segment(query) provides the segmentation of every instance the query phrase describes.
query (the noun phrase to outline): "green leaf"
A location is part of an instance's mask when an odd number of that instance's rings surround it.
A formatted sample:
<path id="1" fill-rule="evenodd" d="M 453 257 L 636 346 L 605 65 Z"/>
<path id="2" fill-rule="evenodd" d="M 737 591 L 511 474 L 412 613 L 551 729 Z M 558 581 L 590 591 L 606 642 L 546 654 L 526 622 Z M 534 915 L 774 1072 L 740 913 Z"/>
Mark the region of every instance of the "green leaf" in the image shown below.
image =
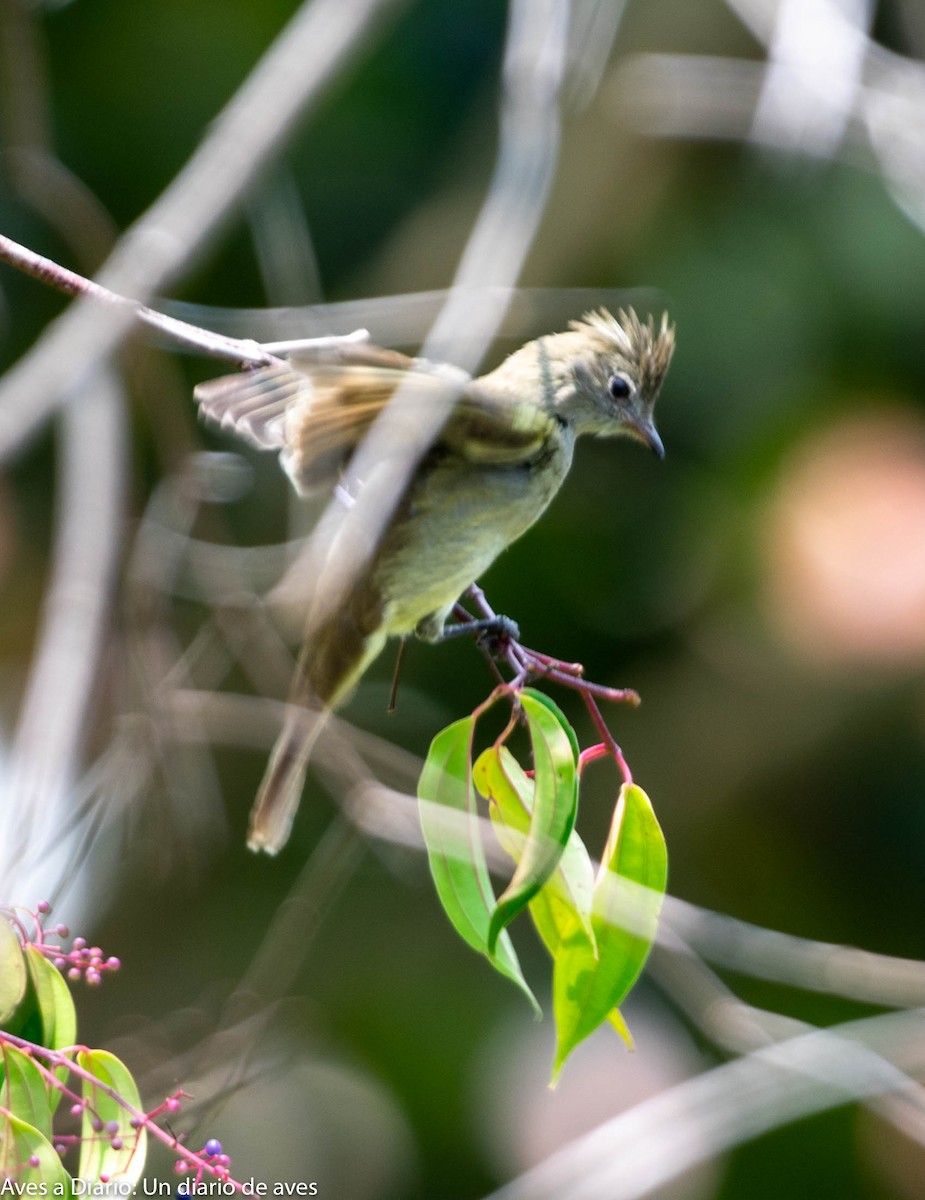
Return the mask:
<path id="1" fill-rule="evenodd" d="M 52 1145 L 37 1129 L 15 1115 L 0 1109 L 0 1180 L 14 1180 L 20 1195 L 25 1195 L 26 1185 L 33 1185 L 33 1194 L 71 1196 L 71 1178 L 65 1170 Z M 37 1159 L 36 1163 L 29 1163 L 32 1158 Z"/>
<path id="2" fill-rule="evenodd" d="M 577 921 L 562 940 L 554 965 L 553 1000 L 557 1031 L 557 1047 L 553 1075 L 554 1081 L 570 1052 L 622 1003 L 639 975 L 655 938 L 658 916 L 667 883 L 667 854 L 664 839 L 647 795 L 637 785 L 623 785 L 598 875 L 595 881 L 592 920 L 597 952 Z"/>
<path id="3" fill-rule="evenodd" d="M 76 1041 L 77 1027 L 76 1011 L 71 993 L 65 980 L 56 967 L 34 946 L 27 946 L 24 951 L 41 1023 L 41 1037 L 33 1039 L 50 1049 L 63 1049 L 73 1045 Z"/>
<path id="4" fill-rule="evenodd" d="M 577 919 L 592 939 L 591 909 L 594 874 L 592 862 L 578 833 L 573 828 L 557 866 L 547 882 L 529 903 L 529 911 L 542 940 L 554 958 L 563 934 Z M 490 815 L 500 844 L 515 862 L 519 861 L 530 825 L 530 818 L 533 808 L 534 782 L 526 774 L 505 746 L 487 748 L 476 762 L 472 772 L 475 785 L 491 802 Z"/>
<path id="5" fill-rule="evenodd" d="M 492 914 L 489 932 L 489 947 L 493 946 L 502 929 L 519 913 L 540 890 L 557 866 L 574 826 L 577 808 L 577 768 L 570 728 L 559 710 L 551 708 L 545 697 L 531 689 L 524 689 L 519 697 L 527 722 L 533 749 L 535 787 L 529 829 L 511 881 L 499 899 Z"/>
<path id="6" fill-rule="evenodd" d="M 26 966 L 20 941 L 10 924 L 4 917 L 0 916 L 0 1028 L 5 1026 L 21 1002 L 25 993 L 27 978 Z"/>
<path id="7" fill-rule="evenodd" d="M 96 1181 L 104 1174 L 110 1179 L 135 1184 L 144 1171 L 147 1146 L 147 1131 L 143 1128 L 135 1129 L 131 1127 L 132 1114 L 100 1085 L 110 1088 L 137 1111 L 142 1110 L 138 1089 L 129 1070 L 115 1055 L 103 1050 L 82 1050 L 77 1055 L 78 1064 L 93 1075 L 99 1083 L 83 1080 L 84 1112 L 81 1133 L 81 1150 L 78 1178 Z M 101 1133 L 93 1128 L 94 1119 L 106 1126 Z"/>
<path id="8" fill-rule="evenodd" d="M 515 951 L 507 935 L 500 938 L 493 949 L 489 949 L 489 924 L 495 901 L 482 844 L 471 769 L 472 745 L 476 718 L 469 716 L 447 727 L 434 738 L 419 780 L 418 791 L 421 824 L 432 874 L 440 900 L 447 915 L 461 937 L 477 951 L 486 955 L 499 972 L 519 986 L 538 1012 L 538 1005 L 523 976 Z"/>
<path id="9" fill-rule="evenodd" d="M 64 1049 L 74 1045 L 77 1035 L 77 1023 L 76 1012 L 70 989 L 58 969 L 34 945 L 25 948 L 25 955 L 41 1032 L 29 1038 L 50 1049 Z M 61 1093 L 53 1089 L 50 1093 L 50 1105 L 53 1113 L 61 1098 Z M 55 1070 L 56 1078 L 64 1082 L 68 1075 L 67 1067 Z"/>
<path id="10" fill-rule="evenodd" d="M 52 1137 L 52 1106 L 46 1080 L 35 1061 L 28 1055 L 16 1047 L 0 1042 L 0 1062 L 3 1068 L 2 1083 L 0 1087 L 0 1105 L 48 1139 Z"/>
<path id="11" fill-rule="evenodd" d="M 577 737 L 571 725 L 558 705 L 548 696 L 544 693 L 532 688 L 528 688 L 521 691 L 521 696 L 526 695 L 548 709 L 556 718 L 561 726 L 566 732 L 571 745 L 574 761 L 577 767 L 580 755 L 580 748 Z"/>

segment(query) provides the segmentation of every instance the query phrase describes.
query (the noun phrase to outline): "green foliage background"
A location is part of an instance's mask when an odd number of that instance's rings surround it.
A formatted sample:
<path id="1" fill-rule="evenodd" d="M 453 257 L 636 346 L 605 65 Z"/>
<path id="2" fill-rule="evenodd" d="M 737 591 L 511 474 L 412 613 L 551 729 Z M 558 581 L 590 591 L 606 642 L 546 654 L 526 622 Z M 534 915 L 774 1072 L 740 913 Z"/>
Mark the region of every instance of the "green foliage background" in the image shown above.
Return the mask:
<path id="1" fill-rule="evenodd" d="M 910 957 L 922 957 L 925 647 L 878 659 L 835 649 L 821 662 L 774 617 L 773 595 L 806 584 L 778 575 L 767 532 L 789 471 L 822 432 L 862 413 L 923 426 L 925 240 L 873 172 L 722 144 L 641 139 L 629 129 L 613 78 L 589 108 L 567 119 L 555 192 L 522 281 L 528 287 L 657 287 L 678 326 L 678 350 L 658 413 L 668 459 L 660 465 L 629 445 L 587 444 L 551 513 L 482 580 L 495 608 L 516 617 L 528 644 L 587 665 L 591 678 L 639 690 L 643 708 L 613 713 L 613 726 L 639 782 L 652 798 L 670 846 L 672 893 L 768 927 Z M 552 1050 L 552 1029 L 535 1030 L 524 1002 L 456 939 L 440 913 L 420 855 L 372 846 L 336 894 L 270 1039 L 291 1069 L 271 1071 L 289 1098 L 254 1102 L 243 1122 L 217 1112 L 204 1134 L 221 1136 L 237 1173 L 250 1174 L 259 1148 L 284 1144 L 281 1113 L 300 1112 L 302 1145 L 279 1150 L 282 1175 L 327 1178 L 330 1196 L 477 1197 L 526 1161 L 520 1116 L 536 1107 Z M 342 79 L 294 140 L 284 162 L 304 202 L 326 300 L 446 286 L 491 168 L 504 5 L 416 0 L 378 46 Z M 262 755 L 242 747 L 217 755 L 229 821 L 199 846 L 177 847 L 162 817 L 164 796 L 107 845 L 119 878 L 98 897 L 98 940 L 127 964 L 122 976 L 82 1003 L 88 1042 L 155 1060 L 211 1031 L 222 987 L 238 978 L 336 808 L 317 785 L 279 862 L 255 859 L 244 850 L 245 815 L 263 767 Z M 44 13 L 57 153 L 125 227 L 162 191 L 294 5 L 283 0 L 82 0 Z M 901 1195 L 904 1156 L 889 1157 L 870 1117 L 848 1109 L 744 1147 L 698 1194 L 725 1198 L 829 1194 L 852 1200 Z M 52 525 L 54 442 L 46 435 L 11 467 L 0 494 L 0 708 L 10 724 L 35 635 Z M 391 661 L 379 662 L 346 714 L 359 725 L 422 754 L 434 732 L 482 700 L 490 680 L 470 645 L 409 648 L 397 718 L 384 715 Z M 758 55 L 756 47 L 722 4 L 652 0 L 630 5 L 610 71 L 637 49 Z M 616 1092 L 659 1086 L 693 1059 L 714 1060 L 656 994 L 643 988 L 638 1055 L 612 1058 Z M 137 519 L 162 470 L 189 443 L 229 448 L 219 435 L 195 427 L 191 402 L 134 412 L 132 516 Z M 249 306 L 317 298 L 265 295 L 250 239 L 239 221 L 183 282 L 182 300 Z M 227 512 L 231 536 L 253 545 L 285 537 L 286 489 L 272 464 L 261 463 L 252 493 Z M 62 305 L 39 285 L 3 270 L 2 354 L 10 363 Z M 746 999 L 824 1024 L 852 1015 L 851 1005 L 747 982 Z M 60 241 L 5 188 L 0 191 L 0 228 L 38 250 L 69 261 Z M 590 843 L 602 843 L 618 783 L 605 767 L 587 776 L 581 823 Z M 515 1092 L 514 1061 L 536 1054 L 536 1083 Z M 880 34 L 904 53 L 916 53 L 887 9 Z M 184 398 L 209 364 L 182 361 Z M 103 702 L 93 744 L 106 741 L 112 710 Z M 542 947 L 523 946 L 527 971 L 542 969 Z M 176 624 L 187 637 L 199 617 L 183 605 Z"/>

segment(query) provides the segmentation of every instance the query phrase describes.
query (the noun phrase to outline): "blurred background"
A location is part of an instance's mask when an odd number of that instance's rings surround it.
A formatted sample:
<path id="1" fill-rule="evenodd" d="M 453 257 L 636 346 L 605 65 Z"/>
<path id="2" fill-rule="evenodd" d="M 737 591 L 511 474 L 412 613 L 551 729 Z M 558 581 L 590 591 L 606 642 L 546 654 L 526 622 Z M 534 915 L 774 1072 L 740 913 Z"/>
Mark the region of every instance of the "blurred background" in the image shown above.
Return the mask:
<path id="1" fill-rule="evenodd" d="M 587 443 L 553 509 L 481 580 L 494 607 L 518 620 L 526 644 L 585 666 L 595 681 L 639 690 L 643 706 L 607 714 L 637 780 L 651 796 L 669 842 L 671 894 L 746 922 L 889 955 L 923 958 L 925 734 L 925 19 L 919 0 L 634 0 L 622 5 L 579 3 L 549 198 L 518 282 L 524 289 L 484 362 L 600 303 L 670 311 L 679 345 L 657 412 L 668 457 L 660 464 L 631 444 Z M 245 819 L 274 733 L 291 666 L 286 621 L 273 621 L 260 598 L 277 582 L 316 512 L 292 501 L 277 464 L 196 423 L 191 387 L 222 367 L 136 337 L 117 359 L 125 391 L 92 385 L 82 421 L 61 414 L 5 460 L 0 485 L 0 761 L 10 802 L 34 820 L 32 852 L 8 854 L 4 902 L 56 901 L 56 913 L 126 964 L 119 977 L 78 1001 L 84 1039 L 123 1054 L 153 1104 L 181 1081 L 193 1095 L 190 1141 L 219 1136 L 239 1178 L 317 1180 L 320 1195 L 358 1200 L 480 1197 L 601 1121 L 726 1059 L 666 984 L 644 979 L 627 1010 L 635 1054 L 604 1030 L 573 1058 L 556 1093 L 546 1089 L 554 1032 L 449 929 L 417 848 L 353 830 L 321 762 L 285 854 L 261 860 L 244 850 Z M 368 326 L 375 336 L 414 352 L 437 303 L 396 298 L 448 287 L 493 174 L 508 7 L 499 0 L 412 0 L 391 7 L 222 229 L 157 304 L 205 326 L 264 339 Z M 62 4 L 0 3 L 3 161 L 0 230 L 49 257 L 91 274 L 117 238 L 165 189 L 296 6 L 292 0 L 77 0 Z M 775 1130 L 686 1175 L 659 1195 L 726 1198 L 837 1195 L 843 1200 L 921 1195 L 922 1146 L 854 1105 Z M 407 649 L 396 715 L 385 715 L 394 657 L 385 653 L 345 712 L 359 753 L 387 785 L 409 792 L 431 736 L 485 698 L 492 681 L 478 652 L 463 642 Z M 0 351 L 9 366 L 66 305 L 40 284 L 3 267 L 0 288 Z M 870 1014 L 878 1008 L 729 972 L 724 978 L 747 1003 L 820 1026 Z M 600 848 L 616 794 L 616 776 L 605 764 L 585 776 L 579 829 Z M 526 927 L 514 936 L 540 998 L 549 976 L 542 948 Z M 365 302 L 270 320 L 218 311 Z M 597 739 L 573 697 L 557 693 L 585 744 Z M 53 631 L 62 612 L 86 617 L 82 628 Z"/>

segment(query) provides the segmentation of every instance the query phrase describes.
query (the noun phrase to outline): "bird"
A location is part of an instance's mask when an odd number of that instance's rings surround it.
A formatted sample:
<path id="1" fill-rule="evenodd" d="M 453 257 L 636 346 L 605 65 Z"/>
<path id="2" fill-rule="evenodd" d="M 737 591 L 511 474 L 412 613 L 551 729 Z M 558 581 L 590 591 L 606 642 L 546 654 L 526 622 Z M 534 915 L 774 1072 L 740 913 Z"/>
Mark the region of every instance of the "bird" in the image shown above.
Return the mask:
<path id="1" fill-rule="evenodd" d="M 338 606 L 312 627 L 298 657 L 282 729 L 272 752 L 249 820 L 248 847 L 273 856 L 286 844 L 301 797 L 311 751 L 329 713 L 342 705 L 390 637 L 413 635 L 433 643 L 453 632 L 447 621 L 461 594 L 541 516 L 569 473 L 576 439 L 582 436 L 632 438 L 663 459 L 665 450 L 654 421 L 654 406 L 673 355 L 676 337 L 667 313 L 642 321 L 633 308 L 619 309 L 615 317 L 603 307 L 570 322 L 567 330 L 528 341 L 489 373 L 475 378 L 458 368 L 355 341 L 316 353 L 297 352 L 281 363 L 199 383 L 194 392 L 202 416 L 258 448 L 278 450 L 281 466 L 300 497 L 338 488 L 350 458 L 400 385 L 403 403 L 427 405 L 454 380 L 457 397 L 432 445 L 419 461 L 368 562 Z"/>

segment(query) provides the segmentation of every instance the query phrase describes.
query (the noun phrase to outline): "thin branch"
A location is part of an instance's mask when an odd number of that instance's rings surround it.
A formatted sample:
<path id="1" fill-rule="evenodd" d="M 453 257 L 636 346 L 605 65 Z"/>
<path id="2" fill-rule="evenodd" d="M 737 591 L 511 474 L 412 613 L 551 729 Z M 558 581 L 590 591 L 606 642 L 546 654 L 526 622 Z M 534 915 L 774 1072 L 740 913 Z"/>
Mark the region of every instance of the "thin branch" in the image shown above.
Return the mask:
<path id="1" fill-rule="evenodd" d="M 0 259 L 38 280 L 65 294 L 75 297 L 85 297 L 108 307 L 130 313 L 133 319 L 153 329 L 180 347 L 225 361 L 241 369 L 282 363 L 273 350 L 284 351 L 294 348 L 317 349 L 365 339 L 366 330 L 358 330 L 346 335 L 304 339 L 296 343 L 277 343 L 269 348 L 250 340 L 233 339 L 190 324 L 129 299 L 38 254 L 0 234 Z"/>
<path id="2" fill-rule="evenodd" d="M 279 151 L 297 121 L 377 29 L 386 14 L 398 8 L 401 0 L 314 0 L 303 4 L 209 131 L 197 151 L 158 200 L 122 238 L 97 279 L 109 291 L 144 302 L 176 280 L 240 201 L 243 194 Z M 96 305 L 83 302 L 68 309 L 7 375 L 0 386 L 0 460 L 9 456 L 28 440 L 69 393 L 73 381 L 107 358 L 128 334 L 136 318 L 133 307 L 113 307 L 103 321 Z"/>

